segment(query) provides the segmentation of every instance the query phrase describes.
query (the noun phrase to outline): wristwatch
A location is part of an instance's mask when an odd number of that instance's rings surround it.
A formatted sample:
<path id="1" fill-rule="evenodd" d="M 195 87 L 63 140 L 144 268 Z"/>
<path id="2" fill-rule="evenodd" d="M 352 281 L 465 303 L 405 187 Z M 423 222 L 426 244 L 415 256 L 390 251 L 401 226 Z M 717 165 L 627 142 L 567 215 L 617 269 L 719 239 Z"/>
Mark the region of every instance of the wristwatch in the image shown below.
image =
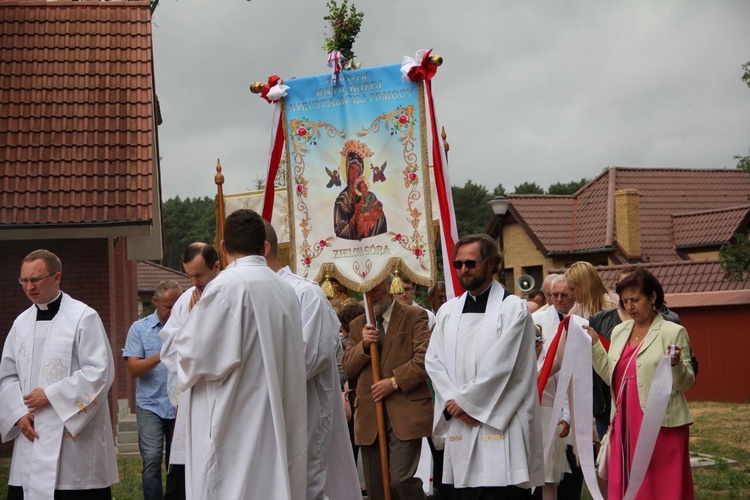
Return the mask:
<path id="1" fill-rule="evenodd" d="M 399 387 L 396 381 L 395 377 L 391 377 L 391 382 L 394 389 L 394 390 L 398 390 L 399 388 Z"/>

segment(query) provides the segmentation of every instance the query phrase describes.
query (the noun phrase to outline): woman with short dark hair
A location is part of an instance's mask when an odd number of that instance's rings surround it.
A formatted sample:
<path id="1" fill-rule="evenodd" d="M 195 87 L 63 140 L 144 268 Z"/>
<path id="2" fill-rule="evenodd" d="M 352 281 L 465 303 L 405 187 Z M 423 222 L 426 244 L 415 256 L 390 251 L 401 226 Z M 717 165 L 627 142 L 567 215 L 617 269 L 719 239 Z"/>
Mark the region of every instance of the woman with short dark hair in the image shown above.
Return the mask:
<path id="1" fill-rule="evenodd" d="M 658 280 L 646 269 L 638 269 L 621 280 L 617 286 L 621 306 L 631 318 L 614 328 L 608 353 L 604 348 L 596 331 L 590 327 L 586 327 L 593 340 L 593 361 L 596 372 L 612 387 L 614 401 L 608 477 L 608 500 L 622 499 L 627 490 L 636 446 L 644 417 L 644 413 L 657 366 L 672 345 L 676 351 L 671 357 L 672 391 L 644 480 L 635 498 L 690 499 L 694 497 L 689 455 L 689 425 L 693 422 L 684 393 L 695 385 L 695 375 L 690 362 L 691 358 L 688 335 L 684 327 L 665 320 L 660 312 L 664 302 L 664 292 Z"/>

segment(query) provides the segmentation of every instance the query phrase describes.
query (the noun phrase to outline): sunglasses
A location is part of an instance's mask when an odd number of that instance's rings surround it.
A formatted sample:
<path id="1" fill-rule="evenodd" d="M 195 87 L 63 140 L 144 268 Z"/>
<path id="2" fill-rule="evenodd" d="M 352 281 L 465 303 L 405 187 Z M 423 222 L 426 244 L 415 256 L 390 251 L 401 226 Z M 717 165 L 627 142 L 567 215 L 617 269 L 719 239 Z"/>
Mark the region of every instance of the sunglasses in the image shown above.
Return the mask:
<path id="1" fill-rule="evenodd" d="M 452 265 L 456 270 L 460 270 L 464 265 L 469 269 L 474 269 L 479 262 L 482 262 L 486 259 L 480 259 L 478 260 L 467 260 L 463 261 L 459 260 L 452 261 Z"/>

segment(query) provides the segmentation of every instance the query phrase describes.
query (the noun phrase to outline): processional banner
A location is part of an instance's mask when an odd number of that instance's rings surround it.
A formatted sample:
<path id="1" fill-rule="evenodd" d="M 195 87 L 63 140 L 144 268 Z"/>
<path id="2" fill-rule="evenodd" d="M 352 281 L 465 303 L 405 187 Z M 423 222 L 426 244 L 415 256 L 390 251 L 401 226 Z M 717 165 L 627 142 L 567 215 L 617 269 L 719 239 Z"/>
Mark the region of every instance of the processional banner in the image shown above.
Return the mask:
<path id="1" fill-rule="evenodd" d="M 335 278 L 349 288 L 364 293 L 382 281 L 388 273 L 396 271 L 423 285 L 430 285 L 435 279 L 435 246 L 430 226 L 432 215 L 423 82 L 403 81 L 400 64 L 368 69 L 342 71 L 334 84 L 330 74 L 292 79 L 284 82 L 289 88 L 283 102 L 282 119 L 288 168 L 287 191 L 291 249 L 290 264 L 296 274 L 321 282 L 327 276 Z"/>

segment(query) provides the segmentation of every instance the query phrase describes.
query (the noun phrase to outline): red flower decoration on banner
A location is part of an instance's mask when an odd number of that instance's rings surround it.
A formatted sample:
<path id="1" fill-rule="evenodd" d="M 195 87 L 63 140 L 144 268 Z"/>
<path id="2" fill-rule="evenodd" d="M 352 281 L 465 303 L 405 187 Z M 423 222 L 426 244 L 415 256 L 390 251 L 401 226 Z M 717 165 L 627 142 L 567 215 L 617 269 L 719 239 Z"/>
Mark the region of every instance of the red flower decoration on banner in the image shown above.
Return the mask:
<path id="1" fill-rule="evenodd" d="M 413 172 L 412 172 L 408 174 L 408 179 L 413 182 L 417 180 L 417 174 Z"/>
<path id="2" fill-rule="evenodd" d="M 326 240 L 320 240 L 319 244 L 321 248 L 326 247 L 327 245 L 327 244 Z"/>
<path id="3" fill-rule="evenodd" d="M 403 238 L 401 234 L 398 234 L 395 236 L 395 240 L 399 242 L 403 239 L 401 238 Z"/>
<path id="4" fill-rule="evenodd" d="M 265 99 L 269 104 L 273 102 L 267 97 L 269 92 L 271 88 L 277 85 L 281 79 L 278 75 L 271 75 L 268 79 L 268 83 L 262 86 L 260 90 L 260 96 Z"/>
<path id="5" fill-rule="evenodd" d="M 305 137 L 307 134 L 307 130 L 304 126 L 300 126 L 297 131 L 297 134 L 301 137 Z"/>
<path id="6" fill-rule="evenodd" d="M 298 193 L 302 193 L 304 190 L 304 186 L 302 184 L 298 184 L 296 189 Z"/>
<path id="7" fill-rule="evenodd" d="M 304 265 L 309 267 L 311 263 L 311 259 L 309 257 L 305 257 L 303 260 L 303 263 Z"/>
<path id="8" fill-rule="evenodd" d="M 420 257 L 423 255 L 423 250 L 420 248 L 418 248 L 414 250 L 414 252 L 415 256 Z"/>
<path id="9" fill-rule="evenodd" d="M 425 53 L 422 58 L 420 66 L 414 66 L 407 75 L 410 81 L 427 80 L 431 80 L 437 71 L 437 65 L 431 64 L 429 63 L 429 59 L 432 49 L 428 49 Z"/>
<path id="10" fill-rule="evenodd" d="M 401 124 L 403 124 L 407 123 L 408 119 L 408 116 L 405 114 L 401 114 L 398 119 Z"/>

